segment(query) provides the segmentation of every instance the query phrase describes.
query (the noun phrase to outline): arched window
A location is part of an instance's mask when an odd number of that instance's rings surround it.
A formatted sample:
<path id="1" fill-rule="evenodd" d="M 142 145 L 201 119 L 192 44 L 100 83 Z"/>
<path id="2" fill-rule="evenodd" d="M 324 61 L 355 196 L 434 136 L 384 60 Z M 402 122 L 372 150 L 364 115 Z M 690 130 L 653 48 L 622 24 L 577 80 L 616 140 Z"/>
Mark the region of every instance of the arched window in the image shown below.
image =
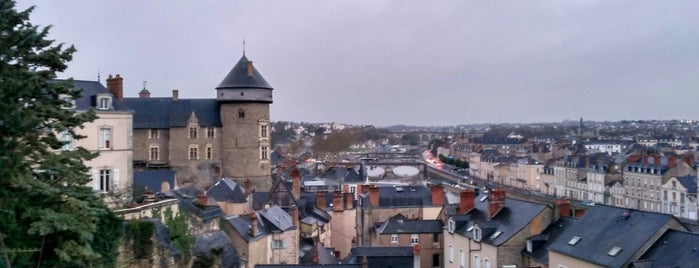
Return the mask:
<path id="1" fill-rule="evenodd" d="M 244 109 L 239 109 L 238 112 L 238 116 L 239 118 L 243 118 L 245 117 L 245 113 Z"/>

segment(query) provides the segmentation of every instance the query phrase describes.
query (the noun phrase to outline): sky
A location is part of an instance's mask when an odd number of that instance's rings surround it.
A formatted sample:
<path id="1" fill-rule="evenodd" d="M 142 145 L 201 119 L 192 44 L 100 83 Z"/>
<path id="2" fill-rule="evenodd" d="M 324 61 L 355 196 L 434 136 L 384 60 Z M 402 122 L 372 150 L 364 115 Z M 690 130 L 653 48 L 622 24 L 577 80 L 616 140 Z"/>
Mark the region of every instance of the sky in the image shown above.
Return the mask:
<path id="1" fill-rule="evenodd" d="M 73 44 L 78 51 L 61 77 L 95 81 L 100 73 L 102 84 L 109 74 L 120 74 L 124 79 L 124 96 L 135 97 L 145 84 L 153 97 L 171 96 L 172 89 L 178 89 L 180 98 L 215 98 L 215 88 L 244 53 L 274 89 L 274 102 L 271 107 L 271 121 L 335 122 L 351 124 L 441 126 L 464 124 L 554 122 L 583 119 L 588 120 L 699 119 L 699 1 L 553 1 L 413 1 L 409 0 L 383 1 L 141 1 L 26 0 L 17 4 L 20 9 L 35 5 L 30 21 L 41 26 L 52 25 L 49 37 L 62 43 Z"/>

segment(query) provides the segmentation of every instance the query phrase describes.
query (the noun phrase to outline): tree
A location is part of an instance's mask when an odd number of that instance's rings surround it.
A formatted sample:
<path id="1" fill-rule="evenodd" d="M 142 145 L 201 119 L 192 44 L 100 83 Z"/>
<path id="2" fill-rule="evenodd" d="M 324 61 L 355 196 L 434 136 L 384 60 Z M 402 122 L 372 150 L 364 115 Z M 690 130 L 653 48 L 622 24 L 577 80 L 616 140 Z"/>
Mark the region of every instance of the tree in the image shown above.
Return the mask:
<path id="1" fill-rule="evenodd" d="M 75 51 L 74 46 L 65 46 L 47 38 L 50 27 L 41 28 L 30 23 L 29 16 L 34 7 L 21 11 L 17 11 L 13 0 L 0 0 L 0 197 L 0 229 L 4 246 L 2 266 L 28 267 L 32 266 L 63 267 L 113 266 L 113 258 L 116 254 L 116 246 L 122 231 L 120 221 L 86 185 L 91 180 L 87 174 L 88 168 L 82 163 L 96 156 L 83 148 L 70 151 L 59 151 L 63 143 L 57 137 L 57 133 L 68 132 L 76 139 L 84 138 L 76 134 L 73 130 L 94 119 L 96 115 L 91 111 L 80 113 L 65 108 L 71 105 L 65 97 L 77 99 L 81 92 L 72 88 L 72 83 L 51 83 L 57 73 L 65 70 Z M 96 235 L 99 227 L 110 227 L 102 231 Z"/>

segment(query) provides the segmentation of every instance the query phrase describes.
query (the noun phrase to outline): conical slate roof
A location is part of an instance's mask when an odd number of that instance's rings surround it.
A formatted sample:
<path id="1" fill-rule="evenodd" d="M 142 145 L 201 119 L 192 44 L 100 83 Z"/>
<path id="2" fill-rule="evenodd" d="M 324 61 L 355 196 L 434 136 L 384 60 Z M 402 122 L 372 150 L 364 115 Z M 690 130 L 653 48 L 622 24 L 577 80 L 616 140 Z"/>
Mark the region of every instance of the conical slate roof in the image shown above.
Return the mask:
<path id="1" fill-rule="evenodd" d="M 273 89 L 262 76 L 258 71 L 252 64 L 252 61 L 249 61 L 245 55 L 243 55 L 236 65 L 232 69 L 226 76 L 223 80 L 215 89 L 249 88 L 258 88 Z M 251 72 L 248 71 L 248 66 L 250 64 Z"/>

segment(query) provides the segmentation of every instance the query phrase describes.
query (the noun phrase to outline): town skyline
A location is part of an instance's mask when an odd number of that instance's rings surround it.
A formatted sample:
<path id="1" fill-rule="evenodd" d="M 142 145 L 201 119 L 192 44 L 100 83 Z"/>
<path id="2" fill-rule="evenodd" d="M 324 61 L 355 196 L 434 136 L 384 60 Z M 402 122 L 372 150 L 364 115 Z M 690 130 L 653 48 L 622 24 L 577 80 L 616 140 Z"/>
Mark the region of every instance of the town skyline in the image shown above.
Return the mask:
<path id="1" fill-rule="evenodd" d="M 55 2 L 38 0 L 19 3 L 19 7 L 38 6 L 31 17 L 34 25 L 53 25 L 50 37 L 75 46 L 78 50 L 68 68 L 59 78 L 73 77 L 78 80 L 96 80 L 99 71 L 102 84 L 109 74 L 121 74 L 124 79 L 124 95 L 135 97 L 145 81 L 154 97 L 168 97 L 173 89 L 178 89 L 182 98 L 214 98 L 216 87 L 225 73 L 242 55 L 245 40 L 247 55 L 275 89 L 275 103 L 271 108 L 271 121 L 340 122 L 349 124 L 438 126 L 459 124 L 557 122 L 581 118 L 594 121 L 695 119 L 697 115 L 691 109 L 699 95 L 696 89 L 699 58 L 699 23 L 692 17 L 699 4 L 693 2 L 641 3 L 627 1 L 608 3 L 595 1 L 522 3 L 511 1 L 492 3 L 445 2 L 439 5 L 382 3 L 335 3 L 315 2 L 271 3 L 248 2 L 206 4 L 190 3 L 171 3 L 166 6 L 153 2 L 112 2 L 86 3 L 78 1 Z"/>

